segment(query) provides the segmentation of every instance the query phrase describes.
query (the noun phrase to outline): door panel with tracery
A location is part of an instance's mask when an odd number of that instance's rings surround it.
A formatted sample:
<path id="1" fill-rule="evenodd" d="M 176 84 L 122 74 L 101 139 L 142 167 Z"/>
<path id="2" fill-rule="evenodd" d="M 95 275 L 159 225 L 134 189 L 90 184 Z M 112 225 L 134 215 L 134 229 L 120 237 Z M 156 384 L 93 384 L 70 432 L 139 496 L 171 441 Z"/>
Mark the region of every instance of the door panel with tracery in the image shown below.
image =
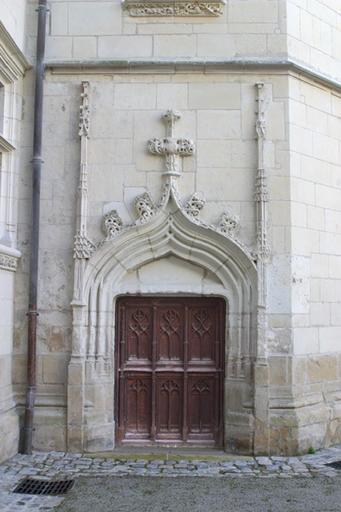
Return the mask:
<path id="1" fill-rule="evenodd" d="M 116 368 L 117 368 L 116 393 L 117 441 L 124 443 L 185 443 L 215 445 L 222 445 L 223 421 L 224 336 L 225 324 L 225 302 L 220 298 L 176 298 L 128 297 L 118 299 Z"/>

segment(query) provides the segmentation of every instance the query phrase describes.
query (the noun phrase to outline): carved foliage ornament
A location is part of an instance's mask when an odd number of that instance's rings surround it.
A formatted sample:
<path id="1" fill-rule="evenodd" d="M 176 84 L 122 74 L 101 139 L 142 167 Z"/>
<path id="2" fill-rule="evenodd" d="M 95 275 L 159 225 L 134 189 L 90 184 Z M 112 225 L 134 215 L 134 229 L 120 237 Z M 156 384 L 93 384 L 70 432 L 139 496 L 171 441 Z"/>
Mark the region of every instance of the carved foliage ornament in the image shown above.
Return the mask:
<path id="1" fill-rule="evenodd" d="M 231 212 L 230 210 L 226 210 L 221 216 L 221 217 L 218 224 L 218 229 L 223 233 L 233 238 L 238 234 L 240 227 L 239 217 Z"/>
<path id="2" fill-rule="evenodd" d="M 118 213 L 115 209 L 111 210 L 111 211 L 104 215 L 102 229 L 106 236 L 106 240 L 110 240 L 114 238 L 122 229 L 123 227 L 123 223 L 121 218 Z"/>
<path id="3" fill-rule="evenodd" d="M 137 197 L 134 202 L 134 206 L 139 216 L 140 223 L 144 223 L 151 219 L 156 213 L 156 208 L 149 194 L 146 192 L 141 195 Z"/>
<path id="4" fill-rule="evenodd" d="M 135 17 L 175 17 L 180 17 L 189 16 L 196 17 L 219 16 L 223 14 L 223 6 L 225 3 L 223 0 L 202 2 L 194 0 L 185 1 L 181 0 L 146 0 L 142 1 L 132 0 L 124 0 L 122 3 L 124 8 L 128 11 L 129 15 Z"/>
<path id="5" fill-rule="evenodd" d="M 186 205 L 185 208 L 186 213 L 190 216 L 196 218 L 198 217 L 200 212 L 203 208 L 205 204 L 205 200 L 202 196 L 197 193 L 194 193 L 189 200 Z"/>

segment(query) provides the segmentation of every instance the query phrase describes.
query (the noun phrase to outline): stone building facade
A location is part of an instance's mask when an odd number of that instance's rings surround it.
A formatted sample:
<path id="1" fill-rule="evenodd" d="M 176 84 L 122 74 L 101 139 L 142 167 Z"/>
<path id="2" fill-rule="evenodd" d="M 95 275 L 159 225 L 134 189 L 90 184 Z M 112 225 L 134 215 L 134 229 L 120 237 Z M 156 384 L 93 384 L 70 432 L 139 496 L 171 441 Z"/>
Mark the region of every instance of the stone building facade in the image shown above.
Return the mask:
<path id="1" fill-rule="evenodd" d="M 198 2 L 143 0 L 49 0 L 44 101 L 44 165 L 42 177 L 39 276 L 38 384 L 35 414 L 34 448 L 44 450 L 109 451 L 119 442 L 211 444 L 239 453 L 295 454 L 341 441 L 341 8 L 338 0 L 237 0 Z M 33 99 L 37 0 L 3 1 L 0 7 L 0 73 L 2 110 L 0 197 L 0 434 L 0 459 L 18 450 L 19 424 L 25 397 L 30 226 Z M 170 348 L 178 344 L 178 354 L 161 355 L 166 338 Z M 214 299 L 224 313 L 216 320 Z"/>

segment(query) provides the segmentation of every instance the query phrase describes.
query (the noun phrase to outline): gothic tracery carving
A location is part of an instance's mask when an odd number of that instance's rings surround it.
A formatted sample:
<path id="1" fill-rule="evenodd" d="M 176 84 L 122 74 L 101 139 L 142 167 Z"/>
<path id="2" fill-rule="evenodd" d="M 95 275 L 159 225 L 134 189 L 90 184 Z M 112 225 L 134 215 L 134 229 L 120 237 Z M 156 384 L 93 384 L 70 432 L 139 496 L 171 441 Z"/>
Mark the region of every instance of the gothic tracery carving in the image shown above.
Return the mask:
<path id="1" fill-rule="evenodd" d="M 147 384 L 142 381 L 143 380 L 137 379 L 129 385 L 129 390 L 134 391 L 138 394 L 142 392 L 146 392 L 148 388 L 147 389 Z"/>
<path id="2" fill-rule="evenodd" d="M 212 326 L 212 322 L 207 311 L 203 309 L 195 313 L 193 322 L 192 323 L 192 327 L 194 331 L 198 333 L 201 337 L 206 333 L 209 332 Z"/>
<path id="3" fill-rule="evenodd" d="M 203 381 L 205 380 L 201 380 L 192 385 L 192 392 L 197 392 L 195 393 L 201 394 L 206 393 L 210 391 L 210 387 L 208 383 L 209 382 Z"/>
<path id="4" fill-rule="evenodd" d="M 160 326 L 163 331 L 169 336 L 170 336 L 176 332 L 177 332 L 180 326 L 180 317 L 177 311 L 173 310 L 168 310 L 164 315 L 163 313 L 162 320 Z"/>
<path id="5" fill-rule="evenodd" d="M 129 324 L 129 328 L 138 336 L 147 332 L 149 327 L 149 321 L 147 315 L 141 310 L 137 310 L 132 316 L 132 320 Z"/>
<path id="6" fill-rule="evenodd" d="M 174 392 L 179 392 L 180 390 L 180 386 L 173 380 L 169 380 L 167 381 L 162 383 L 161 387 L 161 391 L 171 394 Z"/>

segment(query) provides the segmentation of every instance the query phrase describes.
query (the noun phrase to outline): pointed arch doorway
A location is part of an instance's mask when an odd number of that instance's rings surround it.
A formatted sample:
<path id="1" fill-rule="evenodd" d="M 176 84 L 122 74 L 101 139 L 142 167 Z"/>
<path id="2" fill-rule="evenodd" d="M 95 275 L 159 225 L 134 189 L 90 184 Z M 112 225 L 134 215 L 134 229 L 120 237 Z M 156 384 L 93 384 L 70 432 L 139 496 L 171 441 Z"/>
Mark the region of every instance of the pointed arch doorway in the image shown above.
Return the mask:
<path id="1" fill-rule="evenodd" d="M 122 297 L 117 300 L 116 361 L 116 434 L 117 442 L 123 444 L 183 444 L 221 447 L 223 443 L 223 410 L 225 327 L 226 308 L 224 299 L 210 297 Z"/>

